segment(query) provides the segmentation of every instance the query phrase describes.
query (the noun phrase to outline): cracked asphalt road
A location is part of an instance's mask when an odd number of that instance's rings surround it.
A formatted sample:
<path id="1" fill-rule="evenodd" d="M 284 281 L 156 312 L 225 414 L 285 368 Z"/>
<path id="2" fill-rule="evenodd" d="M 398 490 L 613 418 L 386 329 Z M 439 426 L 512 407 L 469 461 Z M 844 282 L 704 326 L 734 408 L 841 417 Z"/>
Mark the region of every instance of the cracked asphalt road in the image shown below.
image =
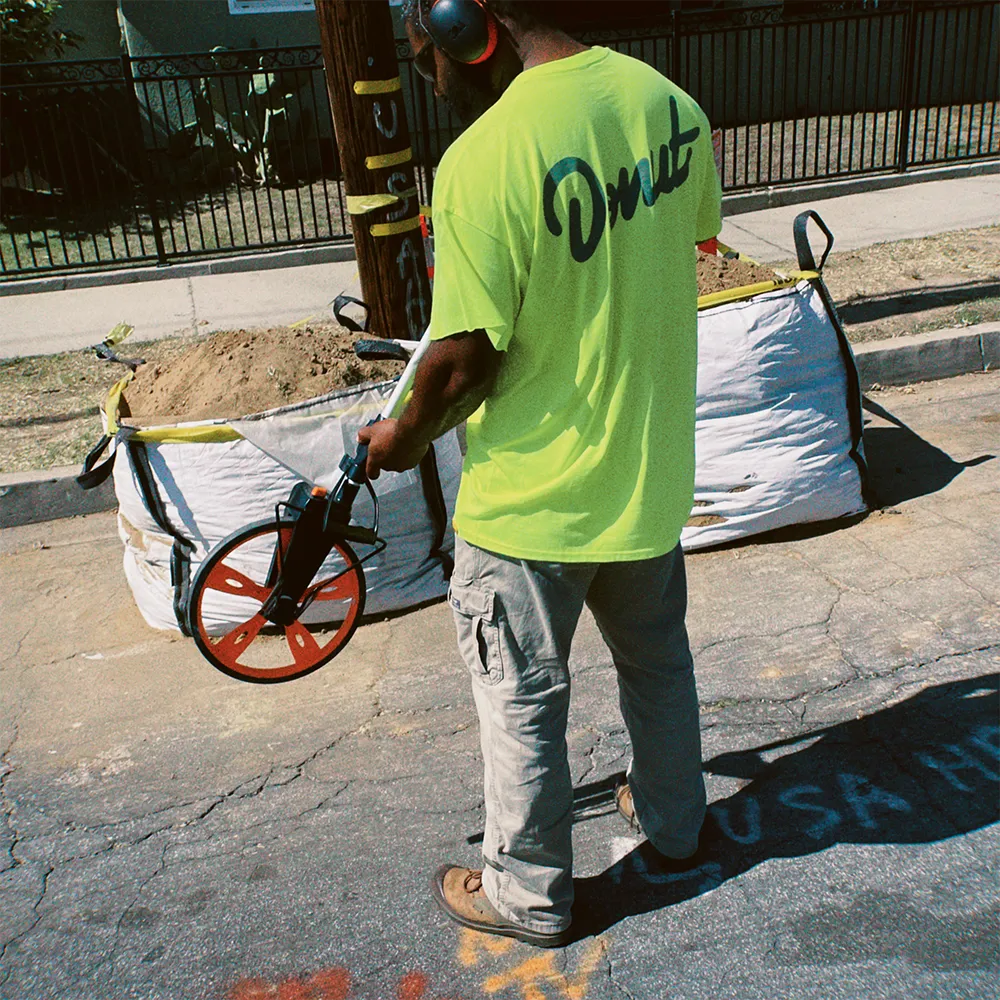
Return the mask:
<path id="1" fill-rule="evenodd" d="M 436 912 L 427 890 L 430 873 L 443 860 L 474 863 L 483 820 L 477 725 L 446 605 L 364 626 L 338 660 L 299 682 L 268 687 L 246 686 L 210 670 L 189 641 L 146 629 L 127 594 L 112 514 L 13 529 L 0 534 L 0 737 L 4 823 L 0 828 L 0 996 L 5 1000 L 346 1000 L 474 1000 L 654 1000 L 986 998 L 997 995 L 998 676 L 1000 633 L 1000 374 L 985 374 L 872 395 L 884 417 L 870 417 L 865 435 L 880 509 L 862 521 L 689 557 L 690 627 L 700 686 L 707 780 L 719 837 L 710 861 L 685 878 L 656 874 L 639 842 L 614 815 L 609 783 L 628 758 L 609 656 L 589 618 L 577 636 L 569 743 L 575 784 L 579 941 L 556 953 L 461 932 Z"/>

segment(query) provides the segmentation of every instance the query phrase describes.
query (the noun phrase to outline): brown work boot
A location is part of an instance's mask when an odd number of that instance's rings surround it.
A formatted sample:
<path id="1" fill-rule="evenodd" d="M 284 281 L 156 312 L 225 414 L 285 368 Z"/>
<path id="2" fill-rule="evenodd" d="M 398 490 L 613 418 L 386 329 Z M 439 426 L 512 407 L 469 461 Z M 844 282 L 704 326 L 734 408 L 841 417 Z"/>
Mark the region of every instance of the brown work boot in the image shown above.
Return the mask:
<path id="1" fill-rule="evenodd" d="M 561 947 L 569 943 L 571 937 L 569 929 L 552 933 L 544 933 L 532 930 L 516 924 L 503 917 L 488 900 L 482 887 L 482 871 L 443 864 L 436 872 L 432 884 L 432 892 L 437 903 L 451 919 L 464 926 L 481 932 L 510 937 L 540 947 Z"/>
<path id="2" fill-rule="evenodd" d="M 699 833 L 699 844 L 694 854 L 686 858 L 676 859 L 663 854 L 649 841 L 639 849 L 645 856 L 649 870 L 655 873 L 670 874 L 682 874 L 698 867 L 705 863 L 711 852 L 713 835 L 715 830 L 708 814 Z M 643 835 L 636 813 L 631 789 L 626 780 L 614 789 L 618 812 L 628 821 L 631 828 L 637 835 Z"/>
<path id="3" fill-rule="evenodd" d="M 626 781 L 616 787 L 615 794 L 618 812 L 626 819 L 634 833 L 642 836 L 642 830 L 636 815 L 632 793 L 630 786 Z"/>

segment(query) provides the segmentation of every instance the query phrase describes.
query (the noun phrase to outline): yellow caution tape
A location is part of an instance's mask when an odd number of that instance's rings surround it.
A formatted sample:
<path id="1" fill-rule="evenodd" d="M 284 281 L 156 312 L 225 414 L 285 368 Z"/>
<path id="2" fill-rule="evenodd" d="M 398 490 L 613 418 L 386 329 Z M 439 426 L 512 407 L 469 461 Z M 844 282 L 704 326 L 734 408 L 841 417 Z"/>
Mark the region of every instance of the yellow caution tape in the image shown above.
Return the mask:
<path id="1" fill-rule="evenodd" d="M 320 314 L 312 314 L 308 316 L 287 325 L 290 329 L 294 329 L 303 326 Z"/>
<path id="2" fill-rule="evenodd" d="M 748 299 L 760 294 L 794 286 L 801 280 L 810 280 L 820 277 L 817 271 L 794 271 L 784 280 L 762 282 L 736 288 L 723 290 L 699 296 L 697 302 L 698 311 L 726 303 Z"/>
<path id="3" fill-rule="evenodd" d="M 168 443 L 212 443 L 239 440 L 242 436 L 234 429 L 225 424 L 184 427 L 164 427 L 132 431 L 128 438 L 143 442 Z M 105 401 L 105 415 L 106 433 L 111 437 L 119 432 L 119 412 L 122 392 L 135 377 L 131 371 L 110 388 Z"/>
<path id="4" fill-rule="evenodd" d="M 130 371 L 111 387 L 105 401 L 105 413 L 106 433 L 110 436 L 116 434 L 119 428 L 118 424 L 120 400 L 123 390 L 134 379 L 134 372 Z"/>
<path id="5" fill-rule="evenodd" d="M 152 428 L 136 431 L 130 436 L 132 440 L 151 443 L 220 443 L 240 440 L 243 436 L 232 427 L 224 424 L 204 425 L 185 427 L 172 427 Z"/>
<path id="6" fill-rule="evenodd" d="M 107 336 L 103 341 L 103 344 L 108 347 L 112 347 L 119 343 L 131 334 L 135 330 L 133 326 L 124 321 L 121 321 L 113 327 Z"/>
<path id="7" fill-rule="evenodd" d="M 359 80 L 354 82 L 353 87 L 354 92 L 359 95 L 375 95 L 391 93 L 401 90 L 401 81 L 399 75 L 391 79 L 377 80 Z"/>
<path id="8" fill-rule="evenodd" d="M 401 199 L 396 194 L 384 194 L 350 195 L 346 196 L 346 205 L 348 213 L 352 215 L 361 215 L 396 203 Z"/>
<path id="9" fill-rule="evenodd" d="M 371 234 L 376 237 L 383 237 L 409 231 L 420 227 L 421 224 L 419 216 L 414 217 L 393 222 L 385 223 L 375 224 L 370 227 Z"/>
<path id="10" fill-rule="evenodd" d="M 412 159 L 412 148 L 408 148 L 391 153 L 366 157 L 366 167 L 370 170 L 374 170 L 397 165 L 407 162 Z"/>

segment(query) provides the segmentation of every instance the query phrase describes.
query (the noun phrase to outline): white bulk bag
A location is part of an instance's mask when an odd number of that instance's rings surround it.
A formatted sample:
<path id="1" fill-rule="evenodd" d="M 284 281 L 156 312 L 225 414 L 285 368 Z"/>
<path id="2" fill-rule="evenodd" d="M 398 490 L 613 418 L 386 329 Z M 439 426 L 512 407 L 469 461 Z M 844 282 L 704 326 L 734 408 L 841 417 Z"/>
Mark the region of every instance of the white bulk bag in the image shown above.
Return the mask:
<path id="1" fill-rule="evenodd" d="M 772 283 L 770 291 L 755 285 L 699 299 L 695 493 L 692 516 L 682 533 L 682 546 L 689 551 L 732 541 L 789 525 L 851 516 L 865 510 L 864 486 L 866 473 L 862 438 L 861 391 L 853 354 L 810 253 L 802 250 L 799 237 L 809 216 L 822 223 L 814 213 L 805 212 L 795 221 L 801 271 L 791 280 Z"/>
<path id="2" fill-rule="evenodd" d="M 126 577 L 143 618 L 154 628 L 185 630 L 186 587 L 211 549 L 228 535 L 253 522 L 274 517 L 276 504 L 287 499 L 296 482 L 303 480 L 331 487 L 340 475 L 338 465 L 346 450 L 355 448 L 357 430 L 378 413 L 395 383 L 388 382 L 344 390 L 291 406 L 231 421 L 206 421 L 167 427 L 119 428 L 115 419 L 122 382 L 109 395 L 105 419 L 120 454 L 113 468 Z M 441 596 L 446 592 L 454 544 L 451 522 L 463 461 L 454 430 L 435 441 L 432 455 L 416 471 L 384 474 L 375 483 L 380 505 L 380 532 L 388 547 L 364 564 L 367 589 L 365 615 L 398 611 Z M 207 623 L 210 631 L 224 632 L 247 618 L 240 599 L 213 594 Z M 364 491 L 356 501 L 352 523 L 371 525 L 372 501 Z M 371 550 L 356 544 L 359 557 Z"/>

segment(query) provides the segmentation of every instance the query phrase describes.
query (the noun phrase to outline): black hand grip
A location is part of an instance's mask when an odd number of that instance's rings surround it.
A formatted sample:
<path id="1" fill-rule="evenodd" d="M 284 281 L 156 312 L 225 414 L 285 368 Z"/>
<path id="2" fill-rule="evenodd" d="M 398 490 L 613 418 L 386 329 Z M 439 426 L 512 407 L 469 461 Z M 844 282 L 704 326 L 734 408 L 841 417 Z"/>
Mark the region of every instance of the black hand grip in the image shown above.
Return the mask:
<path id="1" fill-rule="evenodd" d="M 366 467 L 369 448 L 367 444 L 360 444 L 357 450 L 352 464 L 364 475 L 366 475 Z M 351 476 L 356 481 L 361 481 L 359 478 Z"/>
<path id="2" fill-rule="evenodd" d="M 335 298 L 331 306 L 334 317 L 339 323 L 351 332 L 367 332 L 370 320 L 370 309 L 364 302 L 352 296 L 342 293 Z M 343 307 L 349 304 L 354 304 L 365 310 L 364 320 L 361 324 L 343 313 Z"/>
<path id="3" fill-rule="evenodd" d="M 366 526 L 352 525 L 338 526 L 337 533 L 337 537 L 350 541 L 371 545 L 377 544 L 378 536 L 374 529 Z"/>
<path id="4" fill-rule="evenodd" d="M 76 478 L 77 483 L 85 490 L 93 489 L 105 481 L 112 472 L 117 451 L 113 452 L 107 460 L 95 468 L 98 459 L 112 440 L 111 436 L 104 434 L 85 458 L 81 472 Z"/>
<path id="5" fill-rule="evenodd" d="M 793 225 L 793 234 L 800 271 L 821 271 L 834 244 L 834 236 L 817 212 L 813 210 L 805 210 L 795 218 Z M 816 265 L 810 244 L 807 230 L 809 219 L 814 220 L 827 239 L 827 244 L 818 266 Z"/>
<path id="6" fill-rule="evenodd" d="M 399 344 L 390 341 L 378 339 L 360 339 L 354 343 L 354 351 L 357 357 L 364 360 L 395 360 L 408 361 L 410 356 L 409 351 Z"/>

